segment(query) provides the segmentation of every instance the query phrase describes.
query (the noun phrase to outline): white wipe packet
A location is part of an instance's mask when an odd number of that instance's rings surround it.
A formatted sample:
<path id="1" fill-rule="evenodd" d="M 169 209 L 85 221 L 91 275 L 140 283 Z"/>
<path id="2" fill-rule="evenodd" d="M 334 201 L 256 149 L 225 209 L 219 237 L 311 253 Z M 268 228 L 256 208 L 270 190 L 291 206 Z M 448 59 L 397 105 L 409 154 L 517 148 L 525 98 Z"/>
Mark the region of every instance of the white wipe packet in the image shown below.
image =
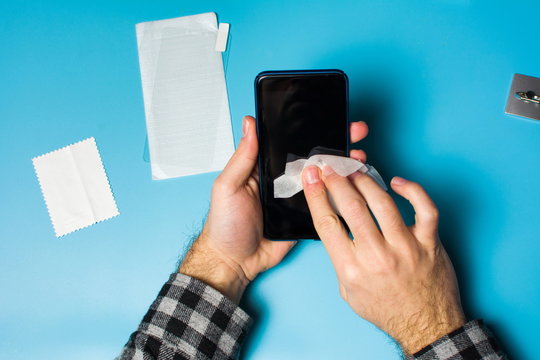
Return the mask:
<path id="1" fill-rule="evenodd" d="M 218 37 L 218 26 L 215 12 L 164 20 L 140 23 L 136 25 L 138 49 L 151 166 L 153 179 L 164 179 L 222 170 L 234 151 L 234 145 L 222 56 L 222 52 L 216 51 L 216 41 Z"/>
<path id="2" fill-rule="evenodd" d="M 347 176 L 357 171 L 363 172 L 370 176 L 386 191 L 387 188 L 382 178 L 375 168 L 360 161 L 347 157 L 333 155 L 319 154 L 315 154 L 306 159 L 299 159 L 292 161 L 286 163 L 285 173 L 274 180 L 274 198 L 288 198 L 303 190 L 302 179 L 302 173 L 304 168 L 314 165 L 321 169 L 326 165 L 330 166 L 335 172 L 341 176 Z"/>
<path id="3" fill-rule="evenodd" d="M 94 138 L 93 137 L 34 158 L 32 160 L 35 170 L 56 236 L 59 237 L 101 221 L 106 220 L 119 214 Z"/>

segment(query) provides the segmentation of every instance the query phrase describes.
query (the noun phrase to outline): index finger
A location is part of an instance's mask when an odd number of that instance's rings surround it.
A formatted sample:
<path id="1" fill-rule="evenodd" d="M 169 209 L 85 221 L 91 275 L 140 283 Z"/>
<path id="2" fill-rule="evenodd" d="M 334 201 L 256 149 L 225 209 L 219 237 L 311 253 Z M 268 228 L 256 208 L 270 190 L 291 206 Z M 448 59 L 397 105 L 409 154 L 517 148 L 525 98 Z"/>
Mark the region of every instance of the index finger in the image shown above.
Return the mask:
<path id="1" fill-rule="evenodd" d="M 352 258 L 353 250 L 353 244 L 346 230 L 329 202 L 327 191 L 325 186 L 320 177 L 319 168 L 315 166 L 310 166 L 304 169 L 302 176 L 304 192 L 313 221 L 315 228 L 323 243 L 335 267 L 347 259 Z"/>

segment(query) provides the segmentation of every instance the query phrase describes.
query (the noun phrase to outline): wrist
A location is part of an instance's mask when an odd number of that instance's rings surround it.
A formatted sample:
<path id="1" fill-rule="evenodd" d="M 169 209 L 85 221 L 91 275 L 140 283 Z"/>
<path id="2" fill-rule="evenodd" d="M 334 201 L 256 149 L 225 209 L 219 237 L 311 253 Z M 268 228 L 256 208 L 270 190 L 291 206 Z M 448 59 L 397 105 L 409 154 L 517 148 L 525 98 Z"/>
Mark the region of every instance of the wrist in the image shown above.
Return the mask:
<path id="1" fill-rule="evenodd" d="M 232 263 L 220 255 L 219 252 L 211 248 L 204 239 L 202 233 L 189 250 L 186 255 L 179 268 L 178 272 L 195 278 L 203 282 L 217 290 L 238 305 L 245 289 L 250 281 L 244 276 L 242 271 L 237 265 Z"/>
<path id="2" fill-rule="evenodd" d="M 398 341 L 406 355 L 411 355 L 421 350 L 432 343 L 453 331 L 464 325 L 466 321 L 464 314 L 461 310 L 455 310 L 446 319 L 439 316 L 429 317 L 431 316 L 424 317 L 420 316 L 414 320 L 414 316 L 404 323 L 408 326 L 402 329 L 394 338 Z"/>

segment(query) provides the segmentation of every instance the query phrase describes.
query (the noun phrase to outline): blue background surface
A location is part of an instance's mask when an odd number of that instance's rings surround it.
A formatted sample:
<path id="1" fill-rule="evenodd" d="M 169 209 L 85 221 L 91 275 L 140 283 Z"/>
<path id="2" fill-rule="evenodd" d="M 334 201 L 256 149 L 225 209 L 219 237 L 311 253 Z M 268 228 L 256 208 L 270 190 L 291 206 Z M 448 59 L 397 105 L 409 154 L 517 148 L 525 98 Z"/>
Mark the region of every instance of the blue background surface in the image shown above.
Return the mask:
<path id="1" fill-rule="evenodd" d="M 467 315 L 484 318 L 516 359 L 537 359 L 537 339 L 540 322 L 540 236 L 540 122 L 504 115 L 504 106 L 513 73 L 540 76 L 540 48 L 537 43 L 539 2 L 453 0 L 347 1 L 4 1 L 0 5 L 0 118 L 2 165 L 0 186 L 0 359 L 111 359 L 118 353 L 175 266 L 190 237 L 198 231 L 208 208 L 209 192 L 216 173 L 163 181 L 151 181 L 149 164 L 143 161 L 145 125 L 135 34 L 135 23 L 214 11 L 221 21 L 232 23 L 227 78 L 235 138 L 239 139 L 241 116 L 254 113 L 253 80 L 258 71 L 273 69 L 341 68 L 349 75 L 352 120 L 367 120 L 372 131 L 363 145 L 371 161 L 387 180 L 395 174 L 421 182 L 428 190 L 442 211 L 441 237 L 455 264 Z M 243 304 L 257 321 L 242 353 L 245 359 L 399 359 L 399 352 L 385 335 L 355 315 L 339 297 L 334 271 L 320 243 L 306 240 L 279 267 L 261 276 L 250 288 Z M 121 213 L 115 218 L 61 238 L 55 238 L 30 158 L 91 136 L 95 137 Z M 412 211 L 400 200 L 408 219 Z"/>

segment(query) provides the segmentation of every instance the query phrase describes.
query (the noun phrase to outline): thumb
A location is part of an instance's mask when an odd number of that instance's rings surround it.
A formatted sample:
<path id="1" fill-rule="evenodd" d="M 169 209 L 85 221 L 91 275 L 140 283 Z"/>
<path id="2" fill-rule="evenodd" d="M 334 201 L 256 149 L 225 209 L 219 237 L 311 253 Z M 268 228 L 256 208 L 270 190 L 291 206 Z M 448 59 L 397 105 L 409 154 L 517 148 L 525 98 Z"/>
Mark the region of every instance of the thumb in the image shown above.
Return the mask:
<path id="1" fill-rule="evenodd" d="M 221 182 L 225 185 L 236 189 L 242 186 L 250 176 L 257 163 L 258 153 L 258 143 L 257 139 L 255 119 L 250 116 L 245 116 L 243 119 L 242 132 L 243 136 L 238 147 L 219 176 Z"/>

